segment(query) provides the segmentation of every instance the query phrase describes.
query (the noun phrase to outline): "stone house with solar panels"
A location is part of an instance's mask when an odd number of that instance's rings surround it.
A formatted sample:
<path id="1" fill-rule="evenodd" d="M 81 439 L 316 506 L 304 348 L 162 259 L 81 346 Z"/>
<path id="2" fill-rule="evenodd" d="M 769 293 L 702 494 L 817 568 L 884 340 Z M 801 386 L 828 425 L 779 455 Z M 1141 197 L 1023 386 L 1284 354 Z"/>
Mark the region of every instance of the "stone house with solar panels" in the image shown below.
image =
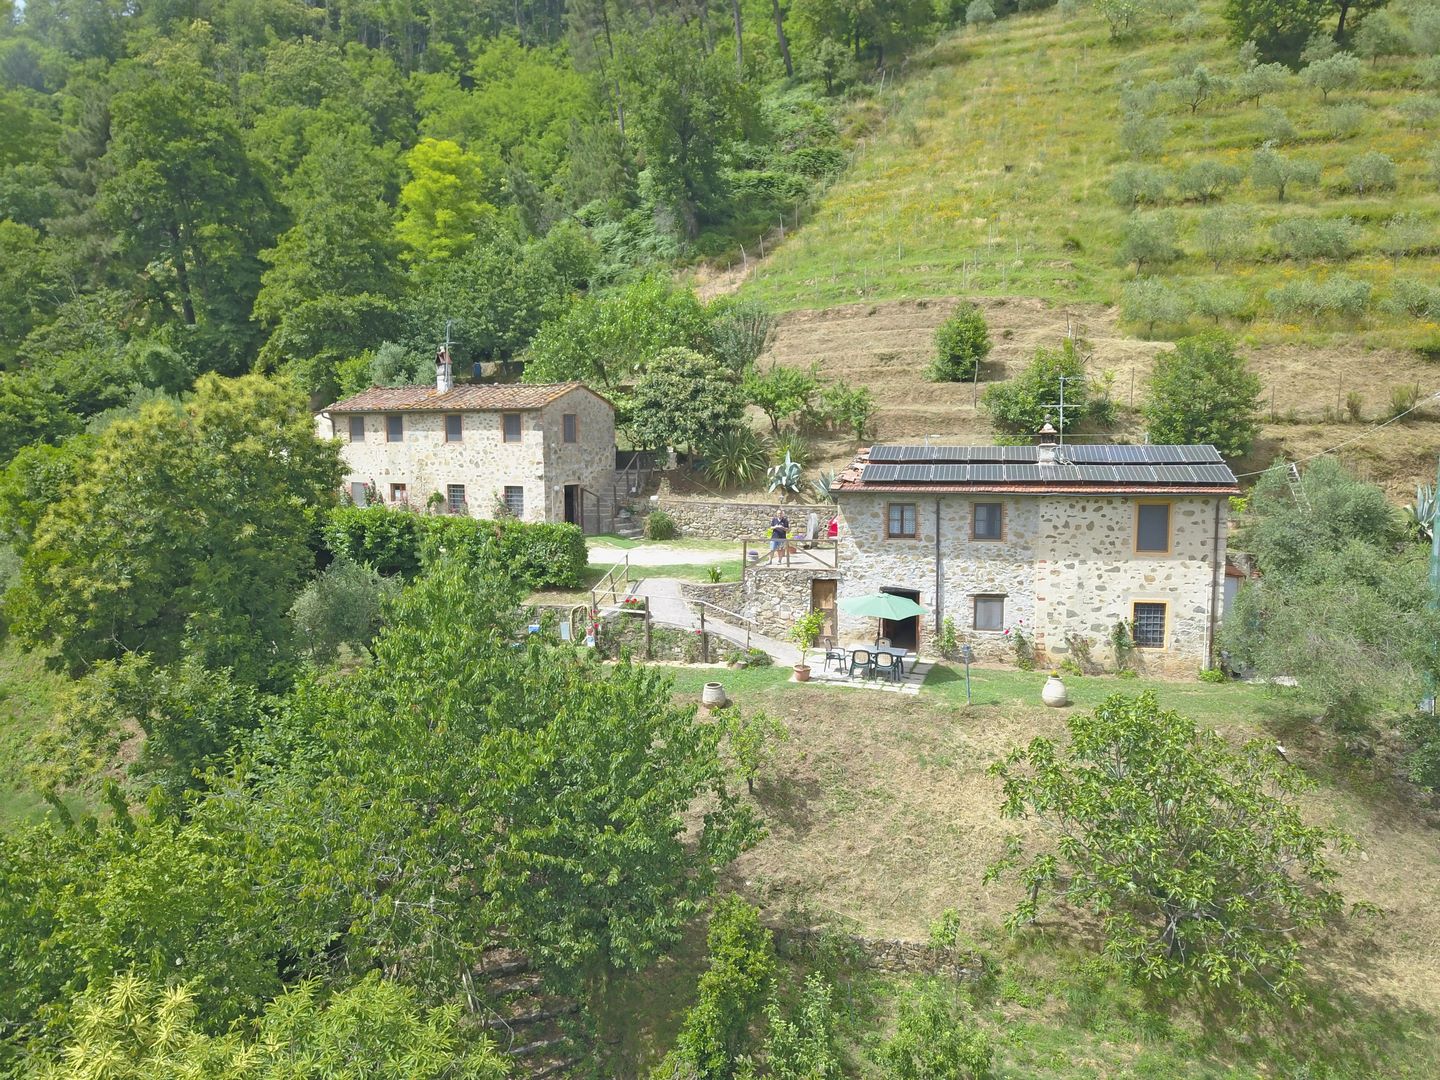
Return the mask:
<path id="1" fill-rule="evenodd" d="M 446 363 L 434 386 L 375 387 L 329 406 L 317 415 L 317 432 L 320 438 L 339 438 L 346 469 L 345 490 L 359 506 L 371 502 L 494 518 L 501 507 L 521 521 L 572 522 L 593 533 L 614 527 L 616 458 L 614 408 L 608 400 L 581 383 L 453 385 Z"/>
<path id="2" fill-rule="evenodd" d="M 1238 493 L 1236 477 L 1209 445 L 1057 445 L 1051 430 L 1034 446 L 877 445 L 861 453 L 833 485 L 841 519 L 837 573 L 839 598 L 892 591 L 919 601 L 929 614 L 883 627 L 896 646 L 925 650 L 948 616 L 979 659 L 1014 662 L 1014 631 L 1032 641 L 1039 664 L 1054 664 L 1085 647 L 1096 662 L 1112 663 L 1112 629 L 1122 620 L 1131 626 L 1137 666 L 1156 673 L 1189 674 L 1209 665 L 1224 599 L 1228 498 Z M 838 613 L 840 641 L 863 641 L 875 634 L 875 622 Z"/>

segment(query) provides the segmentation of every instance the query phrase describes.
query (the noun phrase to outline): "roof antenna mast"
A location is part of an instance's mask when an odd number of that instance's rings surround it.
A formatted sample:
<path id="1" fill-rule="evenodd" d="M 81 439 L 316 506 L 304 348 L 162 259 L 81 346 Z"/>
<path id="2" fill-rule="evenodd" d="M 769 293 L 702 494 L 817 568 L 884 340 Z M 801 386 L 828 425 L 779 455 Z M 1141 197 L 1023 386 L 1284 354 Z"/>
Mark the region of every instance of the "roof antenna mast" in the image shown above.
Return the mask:
<path id="1" fill-rule="evenodd" d="M 1059 403 L 1051 403 L 1043 405 L 1044 408 L 1056 410 L 1059 444 L 1063 446 L 1066 428 L 1065 417 L 1065 410 L 1080 408 L 1080 406 L 1073 404 L 1067 405 L 1065 399 L 1065 388 L 1067 382 L 1077 382 L 1082 380 L 1084 376 L 1067 376 L 1061 375 L 1059 379 Z"/>

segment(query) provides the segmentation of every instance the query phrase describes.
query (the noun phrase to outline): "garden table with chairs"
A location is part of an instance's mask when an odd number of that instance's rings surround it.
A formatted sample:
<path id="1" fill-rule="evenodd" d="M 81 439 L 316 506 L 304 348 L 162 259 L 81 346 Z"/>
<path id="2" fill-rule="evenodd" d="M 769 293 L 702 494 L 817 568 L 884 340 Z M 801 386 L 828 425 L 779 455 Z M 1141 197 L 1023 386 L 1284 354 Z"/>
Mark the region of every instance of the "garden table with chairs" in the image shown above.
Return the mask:
<path id="1" fill-rule="evenodd" d="M 909 650 L 884 643 L 868 642 L 826 646 L 825 665 L 827 671 L 832 663 L 849 678 L 859 673 L 863 678 L 887 677 L 899 682 L 906 675 L 905 662 L 908 658 L 913 661 L 917 654 Z"/>

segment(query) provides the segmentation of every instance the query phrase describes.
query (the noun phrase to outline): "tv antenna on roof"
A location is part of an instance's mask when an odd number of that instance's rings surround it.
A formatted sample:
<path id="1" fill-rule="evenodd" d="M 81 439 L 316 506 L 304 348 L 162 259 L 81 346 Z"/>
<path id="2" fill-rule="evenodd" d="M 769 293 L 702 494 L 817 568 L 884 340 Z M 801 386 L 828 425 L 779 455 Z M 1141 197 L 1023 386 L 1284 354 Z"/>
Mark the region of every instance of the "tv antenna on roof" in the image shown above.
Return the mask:
<path id="1" fill-rule="evenodd" d="M 1072 410 L 1082 408 L 1074 403 L 1066 405 L 1065 396 L 1066 382 L 1083 382 L 1083 376 L 1061 376 L 1059 378 L 1059 403 L 1051 403 L 1043 405 L 1042 407 L 1055 410 L 1057 418 L 1058 442 L 1063 446 L 1066 428 L 1065 419 L 1065 412 L 1067 408 Z"/>

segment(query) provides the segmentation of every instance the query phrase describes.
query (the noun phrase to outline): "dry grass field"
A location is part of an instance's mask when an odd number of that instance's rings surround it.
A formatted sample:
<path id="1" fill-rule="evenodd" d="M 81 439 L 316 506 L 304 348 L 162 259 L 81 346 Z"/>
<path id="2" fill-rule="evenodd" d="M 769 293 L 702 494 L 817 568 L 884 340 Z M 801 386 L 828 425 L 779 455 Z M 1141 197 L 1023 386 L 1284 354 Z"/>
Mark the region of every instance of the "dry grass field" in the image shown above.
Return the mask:
<path id="1" fill-rule="evenodd" d="M 1304 801 L 1310 817 L 1344 827 L 1360 841 L 1355 854 L 1337 858 L 1346 899 L 1374 903 L 1380 914 L 1348 920 L 1310 953 L 1317 1005 L 1302 1016 L 1266 1023 L 1145 1004 L 1132 987 L 1088 985 L 1093 929 L 1075 913 L 1053 913 L 1029 940 L 1009 941 L 996 927 L 1018 896 L 1013 884 L 983 885 L 981 878 L 1013 824 L 998 819 L 998 786 L 985 769 L 1009 749 L 1038 735 L 1062 736 L 1064 713 L 1037 704 L 1043 674 L 975 668 L 973 705 L 967 707 L 959 674 L 942 665 L 916 698 L 787 683 L 788 672 L 676 669 L 677 695 L 693 701 L 704 681 L 718 676 L 741 707 L 782 717 L 790 733 L 753 795 L 769 835 L 734 865 L 727 885 L 761 905 L 768 920 L 844 927 L 868 936 L 925 941 L 932 923 L 950 908 L 960 916 L 961 935 L 991 956 L 999 986 L 976 1010 L 998 1041 L 996 1077 L 1429 1077 L 1440 1067 L 1440 850 L 1435 843 L 1436 815 L 1375 764 L 1341 764 L 1333 746 L 1288 699 L 1258 687 L 1087 677 L 1068 681 L 1077 708 L 1091 707 L 1112 692 L 1154 688 L 1162 702 L 1238 741 L 1253 737 L 1283 741 L 1294 767 L 1305 770 L 1319 785 Z M 660 1054 L 691 990 L 704 948 L 698 932 L 687 947 L 640 981 L 618 988 L 613 1001 L 617 1060 L 637 1075 Z M 866 1051 L 871 1032 L 889 1021 L 852 1003 L 855 1074 L 875 1076 Z M 882 1002 L 904 986 L 900 978 L 877 993 Z"/>

